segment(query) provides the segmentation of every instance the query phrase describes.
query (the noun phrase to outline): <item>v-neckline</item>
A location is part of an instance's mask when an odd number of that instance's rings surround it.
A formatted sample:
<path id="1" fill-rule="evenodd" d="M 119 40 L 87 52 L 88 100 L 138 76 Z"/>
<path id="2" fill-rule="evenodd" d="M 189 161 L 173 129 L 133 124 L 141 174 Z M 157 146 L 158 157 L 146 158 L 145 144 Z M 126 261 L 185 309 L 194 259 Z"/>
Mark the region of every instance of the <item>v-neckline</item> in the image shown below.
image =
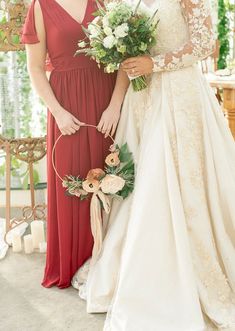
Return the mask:
<path id="1" fill-rule="evenodd" d="M 81 25 L 83 24 L 86 18 L 87 14 L 90 1 L 91 0 L 87 0 L 86 8 L 85 9 L 84 16 L 81 22 L 79 21 L 70 14 L 62 5 L 55 0 L 53 0 L 56 5 L 63 11 L 66 13 L 68 17 L 76 23 L 76 24 Z"/>

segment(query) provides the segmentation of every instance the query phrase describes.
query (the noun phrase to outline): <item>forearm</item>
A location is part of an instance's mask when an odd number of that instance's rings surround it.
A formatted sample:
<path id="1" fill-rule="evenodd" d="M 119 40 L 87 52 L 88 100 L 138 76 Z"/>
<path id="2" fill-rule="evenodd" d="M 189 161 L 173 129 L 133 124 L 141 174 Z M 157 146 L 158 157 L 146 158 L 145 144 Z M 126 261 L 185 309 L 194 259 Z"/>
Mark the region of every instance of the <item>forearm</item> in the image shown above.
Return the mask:
<path id="1" fill-rule="evenodd" d="M 29 65 L 28 69 L 31 80 L 32 83 L 35 89 L 39 96 L 43 101 L 46 105 L 54 117 L 55 116 L 56 116 L 62 108 L 55 96 L 47 78 L 44 68 L 30 67 Z"/>
<path id="2" fill-rule="evenodd" d="M 212 37 L 208 40 L 207 47 L 202 49 L 201 47 L 196 47 L 190 42 L 186 43 L 183 47 L 175 51 L 164 54 L 158 55 L 152 58 L 154 65 L 153 72 L 169 71 L 181 69 L 190 66 L 207 57 L 213 53 L 214 49 L 214 40 Z"/>
<path id="3" fill-rule="evenodd" d="M 111 99 L 110 104 L 112 107 L 118 110 L 120 110 L 124 99 L 125 97 L 125 95 L 130 83 L 129 79 L 126 73 L 121 69 L 119 69 L 117 76 L 116 84 L 114 89 L 113 94 Z"/>

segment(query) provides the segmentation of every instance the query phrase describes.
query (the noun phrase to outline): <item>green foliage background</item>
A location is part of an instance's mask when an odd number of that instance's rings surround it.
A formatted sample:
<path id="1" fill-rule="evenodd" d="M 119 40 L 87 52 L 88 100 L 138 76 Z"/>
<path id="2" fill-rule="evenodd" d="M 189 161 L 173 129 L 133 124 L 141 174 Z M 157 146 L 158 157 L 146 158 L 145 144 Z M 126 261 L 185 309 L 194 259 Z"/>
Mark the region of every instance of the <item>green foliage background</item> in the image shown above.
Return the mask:
<path id="1" fill-rule="evenodd" d="M 229 14 L 234 12 L 235 8 L 234 4 L 231 4 L 229 0 L 218 0 L 218 37 L 220 45 L 218 64 L 218 69 L 225 69 L 227 65 L 227 61 L 230 53 L 230 23 Z"/>

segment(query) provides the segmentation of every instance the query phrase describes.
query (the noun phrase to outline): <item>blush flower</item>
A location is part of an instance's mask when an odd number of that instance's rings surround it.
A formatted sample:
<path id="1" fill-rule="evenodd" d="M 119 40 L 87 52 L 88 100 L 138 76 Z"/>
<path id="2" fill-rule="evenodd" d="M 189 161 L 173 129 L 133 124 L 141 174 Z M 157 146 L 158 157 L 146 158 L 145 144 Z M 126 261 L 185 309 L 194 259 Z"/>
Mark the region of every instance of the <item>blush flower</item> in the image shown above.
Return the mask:
<path id="1" fill-rule="evenodd" d="M 93 193 L 99 190 L 100 184 L 98 180 L 94 179 L 88 179 L 86 180 L 82 183 L 82 185 L 83 189 L 87 192 L 89 193 Z"/>
<path id="2" fill-rule="evenodd" d="M 87 175 L 87 179 L 94 179 L 98 180 L 105 176 L 105 172 L 101 169 L 99 168 L 95 168 L 97 169 L 93 169 L 89 171 Z"/>
<path id="3" fill-rule="evenodd" d="M 122 178 L 118 176 L 114 175 L 106 175 L 101 182 L 101 183 L 100 187 L 104 194 L 115 194 L 120 191 L 122 190 L 125 185 L 125 180 Z"/>
<path id="4" fill-rule="evenodd" d="M 106 157 L 105 162 L 108 166 L 113 167 L 118 166 L 120 164 L 120 160 L 118 156 L 118 154 L 119 153 L 115 152 L 110 154 Z"/>

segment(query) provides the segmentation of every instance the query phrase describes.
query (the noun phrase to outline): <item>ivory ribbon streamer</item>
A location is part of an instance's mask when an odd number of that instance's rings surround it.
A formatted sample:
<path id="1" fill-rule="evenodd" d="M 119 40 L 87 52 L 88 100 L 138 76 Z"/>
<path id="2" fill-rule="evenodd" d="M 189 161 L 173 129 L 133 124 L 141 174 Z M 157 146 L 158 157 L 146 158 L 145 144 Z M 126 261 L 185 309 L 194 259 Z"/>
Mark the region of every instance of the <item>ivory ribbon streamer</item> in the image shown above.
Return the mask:
<path id="1" fill-rule="evenodd" d="M 92 260 L 96 260 L 101 252 L 103 239 L 103 229 L 102 214 L 102 210 L 101 205 L 99 199 L 100 199 L 103 205 L 104 210 L 108 215 L 110 212 L 110 201 L 108 197 L 101 191 L 100 190 L 96 192 L 92 195 L 90 207 L 91 221 L 91 229 L 94 240 L 94 244 L 92 254 Z"/>

